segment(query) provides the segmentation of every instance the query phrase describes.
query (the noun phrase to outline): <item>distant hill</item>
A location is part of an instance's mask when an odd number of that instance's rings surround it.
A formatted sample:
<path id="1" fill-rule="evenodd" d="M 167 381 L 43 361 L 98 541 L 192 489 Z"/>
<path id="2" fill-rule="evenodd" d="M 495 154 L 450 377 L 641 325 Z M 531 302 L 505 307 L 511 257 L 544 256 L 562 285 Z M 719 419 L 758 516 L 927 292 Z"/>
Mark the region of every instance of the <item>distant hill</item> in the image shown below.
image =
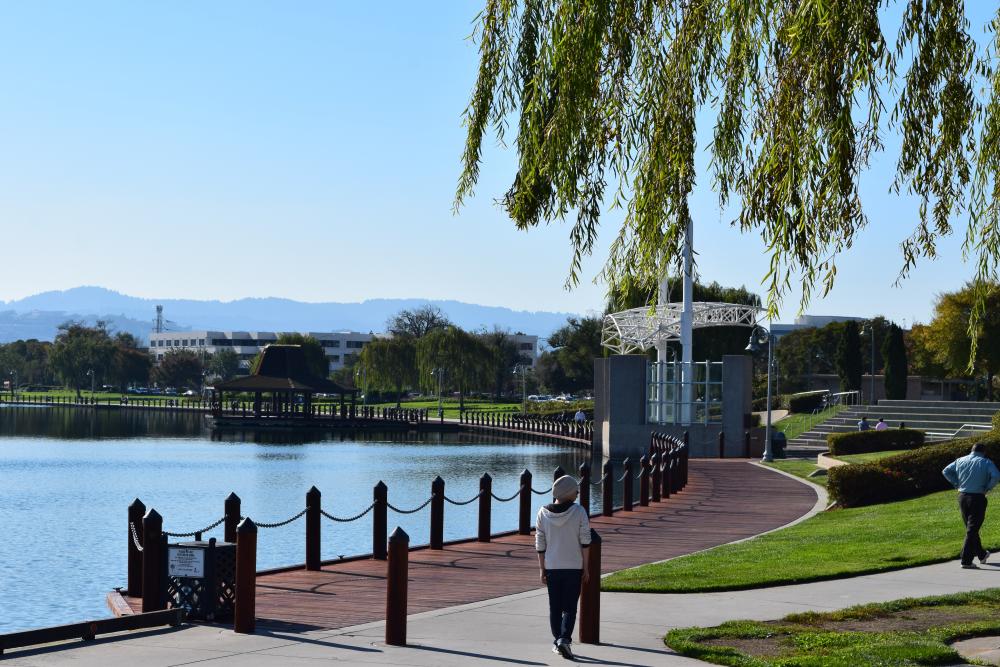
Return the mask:
<path id="1" fill-rule="evenodd" d="M 357 303 L 309 303 L 277 298 L 248 298 L 225 302 L 184 299 L 147 299 L 130 296 L 100 287 L 78 287 L 62 291 L 51 291 L 8 302 L 0 302 L 0 343 L 22 338 L 53 339 L 59 324 L 68 320 L 83 320 L 91 324 L 98 319 L 106 320 L 112 329 L 128 331 L 146 340 L 153 324 L 156 304 L 163 305 L 168 330 L 208 329 L 212 330 L 325 331 L 351 330 L 364 332 L 384 330 L 386 320 L 400 310 L 431 304 L 440 307 L 452 321 L 466 329 L 497 326 L 545 337 L 562 325 L 572 313 L 518 311 L 506 308 L 480 305 L 448 300 L 408 299 L 375 299 Z"/>

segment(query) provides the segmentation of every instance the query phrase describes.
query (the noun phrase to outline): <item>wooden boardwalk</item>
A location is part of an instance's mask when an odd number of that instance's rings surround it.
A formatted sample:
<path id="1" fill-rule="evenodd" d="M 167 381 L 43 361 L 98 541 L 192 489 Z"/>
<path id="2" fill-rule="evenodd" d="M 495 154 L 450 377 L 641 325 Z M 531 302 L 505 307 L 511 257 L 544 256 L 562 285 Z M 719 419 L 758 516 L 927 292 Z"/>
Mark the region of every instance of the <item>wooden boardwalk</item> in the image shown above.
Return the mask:
<path id="1" fill-rule="evenodd" d="M 778 528 L 810 511 L 817 498 L 811 487 L 777 473 L 739 460 L 691 460 L 688 488 L 668 500 L 609 517 L 592 517 L 592 525 L 603 537 L 602 565 L 604 573 L 685 554 Z M 335 629 L 384 619 L 386 565 L 384 561 L 356 560 L 326 565 L 320 571 L 292 570 L 258 576 L 256 610 L 259 625 L 290 630 Z M 473 541 L 446 545 L 445 550 L 415 549 L 409 555 L 409 592 L 408 613 L 412 614 L 532 590 L 540 587 L 532 536 L 505 535 L 485 544 Z M 125 598 L 133 613 L 141 610 L 141 599 Z"/>

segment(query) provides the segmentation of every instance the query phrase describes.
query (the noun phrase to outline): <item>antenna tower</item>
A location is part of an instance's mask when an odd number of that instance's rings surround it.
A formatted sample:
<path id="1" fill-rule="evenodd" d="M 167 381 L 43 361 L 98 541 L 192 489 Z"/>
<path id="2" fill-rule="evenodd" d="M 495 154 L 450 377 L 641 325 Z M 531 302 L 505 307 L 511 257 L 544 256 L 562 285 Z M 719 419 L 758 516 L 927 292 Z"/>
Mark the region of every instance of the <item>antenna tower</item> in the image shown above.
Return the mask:
<path id="1" fill-rule="evenodd" d="M 156 305 L 155 333 L 163 333 L 164 329 L 163 310 L 163 305 Z"/>

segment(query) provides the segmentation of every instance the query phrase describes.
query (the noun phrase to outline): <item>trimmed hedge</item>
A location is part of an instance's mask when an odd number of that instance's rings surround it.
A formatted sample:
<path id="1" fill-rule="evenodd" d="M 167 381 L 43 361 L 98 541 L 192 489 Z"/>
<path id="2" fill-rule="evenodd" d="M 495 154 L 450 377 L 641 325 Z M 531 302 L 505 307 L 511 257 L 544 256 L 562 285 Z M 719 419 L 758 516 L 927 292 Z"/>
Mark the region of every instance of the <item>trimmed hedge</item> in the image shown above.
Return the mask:
<path id="1" fill-rule="evenodd" d="M 827 488 L 832 498 L 843 507 L 855 507 L 901 500 L 951 488 L 941 471 L 956 458 L 968 454 L 974 442 L 982 442 L 986 447 L 986 455 L 995 463 L 1000 464 L 1000 431 L 995 430 L 984 434 L 936 445 L 927 446 L 870 463 L 839 466 L 829 470 Z"/>
<path id="2" fill-rule="evenodd" d="M 917 449 L 925 444 L 925 435 L 923 431 L 911 429 L 888 429 L 881 431 L 870 430 L 858 432 L 832 433 L 826 437 L 830 452 L 833 456 L 896 450 Z"/>
<path id="3" fill-rule="evenodd" d="M 793 413 L 810 413 L 824 406 L 824 400 L 828 392 L 824 391 L 814 391 L 790 395 L 788 402 L 788 409 Z"/>

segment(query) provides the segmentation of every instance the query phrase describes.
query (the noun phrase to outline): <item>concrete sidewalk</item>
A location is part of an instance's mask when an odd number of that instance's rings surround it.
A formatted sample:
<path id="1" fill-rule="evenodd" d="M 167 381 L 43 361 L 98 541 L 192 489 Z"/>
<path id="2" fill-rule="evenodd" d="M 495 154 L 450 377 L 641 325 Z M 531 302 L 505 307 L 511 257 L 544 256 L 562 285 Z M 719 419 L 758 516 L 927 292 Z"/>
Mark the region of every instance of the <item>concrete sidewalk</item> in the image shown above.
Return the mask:
<path id="1" fill-rule="evenodd" d="M 563 665 L 567 662 L 550 651 L 545 591 L 536 591 L 410 616 L 408 627 L 409 647 L 388 647 L 383 643 L 384 626 L 382 622 L 338 630 L 299 634 L 271 633 L 248 636 L 213 627 L 195 626 L 112 636 L 89 643 L 74 642 L 53 647 L 9 651 L 4 664 L 19 667 L 46 665 L 159 667 L 203 663 L 214 666 L 306 666 L 324 659 L 342 664 L 443 666 L 504 664 L 515 665 Z M 825 582 L 736 592 L 677 595 L 603 593 L 601 646 L 574 645 L 580 662 L 627 667 L 705 664 L 673 655 L 661 640 L 667 628 L 715 624 L 734 619 L 768 620 L 804 610 L 827 611 L 863 603 L 1000 587 L 1000 566 L 973 571 L 961 570 L 957 562 Z"/>

